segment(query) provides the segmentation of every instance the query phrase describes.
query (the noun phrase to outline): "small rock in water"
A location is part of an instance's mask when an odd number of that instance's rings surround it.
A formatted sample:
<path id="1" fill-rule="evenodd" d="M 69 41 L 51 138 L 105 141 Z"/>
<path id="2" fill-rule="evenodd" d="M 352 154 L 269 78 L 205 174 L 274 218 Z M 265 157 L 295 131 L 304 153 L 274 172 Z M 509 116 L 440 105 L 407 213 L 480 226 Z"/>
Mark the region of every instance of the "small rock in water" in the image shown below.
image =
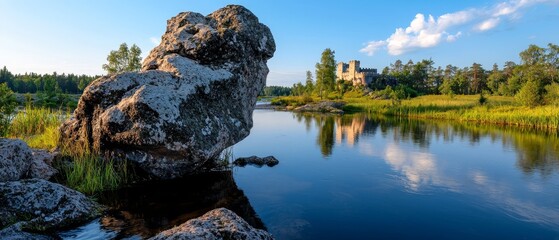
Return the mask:
<path id="1" fill-rule="evenodd" d="M 249 157 L 245 157 L 237 158 L 233 163 L 233 165 L 243 167 L 247 165 L 253 165 L 258 167 L 262 167 L 264 165 L 268 165 L 266 166 L 272 167 L 278 164 L 279 164 L 279 162 L 275 157 L 271 156 L 264 157 L 262 158 L 255 156 L 251 156 Z"/>
<path id="2" fill-rule="evenodd" d="M 233 212 L 225 208 L 219 208 L 211 211 L 198 218 L 192 219 L 178 226 L 168 230 L 166 230 L 149 239 L 152 240 L 179 239 L 220 239 L 241 240 L 252 239 L 257 240 L 261 239 L 263 240 L 274 239 L 272 235 L 264 230 L 256 229 L 251 226 L 244 220 Z"/>

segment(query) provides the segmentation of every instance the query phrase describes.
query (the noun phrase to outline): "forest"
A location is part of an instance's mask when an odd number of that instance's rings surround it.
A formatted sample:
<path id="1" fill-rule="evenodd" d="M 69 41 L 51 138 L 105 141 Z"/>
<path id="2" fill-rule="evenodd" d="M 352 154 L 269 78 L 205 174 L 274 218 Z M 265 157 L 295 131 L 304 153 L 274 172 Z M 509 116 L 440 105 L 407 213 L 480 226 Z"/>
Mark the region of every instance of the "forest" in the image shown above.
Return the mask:
<path id="1" fill-rule="evenodd" d="M 463 95 L 484 94 L 498 96 L 514 96 L 516 101 L 522 105 L 531 106 L 555 103 L 559 100 L 559 46 L 551 43 L 544 47 L 531 45 L 519 54 L 521 62 L 518 64 L 512 61 L 506 61 L 502 68 L 496 63 L 488 69 L 478 63 L 474 63 L 470 66 L 462 68 L 450 64 L 443 67 L 436 67 L 433 59 L 426 59 L 415 62 L 411 60 L 405 63 L 399 59 L 383 69 L 368 86 L 353 86 L 347 81 L 335 78 L 335 65 L 334 51 L 327 49 L 323 52 L 320 62 L 316 64 L 316 81 L 313 80 L 312 72 L 308 71 L 305 84 L 300 82 L 293 85 L 291 89 L 291 95 L 298 96 L 323 96 L 333 99 L 343 98 L 345 92 L 352 90 L 362 90 L 374 99 L 399 98 L 411 98 L 422 95 L 437 95 L 442 94 L 452 96 L 458 94 Z"/>

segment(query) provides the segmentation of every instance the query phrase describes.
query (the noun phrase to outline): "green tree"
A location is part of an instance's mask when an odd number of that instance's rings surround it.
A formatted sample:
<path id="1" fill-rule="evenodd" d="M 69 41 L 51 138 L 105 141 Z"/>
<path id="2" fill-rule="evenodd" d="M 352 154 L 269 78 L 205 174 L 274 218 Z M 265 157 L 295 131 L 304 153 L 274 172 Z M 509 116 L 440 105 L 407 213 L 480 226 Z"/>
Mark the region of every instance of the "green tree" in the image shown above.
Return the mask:
<path id="1" fill-rule="evenodd" d="M 316 90 L 321 98 L 326 95 L 330 92 L 334 90 L 335 86 L 335 80 L 336 76 L 335 73 L 336 69 L 335 52 L 328 48 L 322 53 L 320 62 L 316 64 Z"/>
<path id="2" fill-rule="evenodd" d="M 546 93 L 544 97 L 545 103 L 557 106 L 559 106 L 559 83 L 552 83 L 552 84 L 545 86 Z"/>
<path id="3" fill-rule="evenodd" d="M 103 65 L 103 69 L 107 71 L 108 74 L 112 74 L 130 71 L 139 71 L 141 67 L 141 63 L 142 59 L 140 55 L 141 55 L 141 49 L 134 44 L 129 49 L 126 43 L 122 43 L 118 50 L 114 50 L 110 52 L 107 58 L 108 63 Z"/>
<path id="4" fill-rule="evenodd" d="M 492 94 L 498 94 L 499 92 L 499 87 L 505 80 L 503 74 L 499 69 L 497 64 L 495 63 L 491 72 L 487 78 L 487 87 L 491 90 Z"/>
<path id="5" fill-rule="evenodd" d="M 305 89 L 306 93 L 310 95 L 314 90 L 315 85 L 314 87 L 312 72 L 311 71 L 307 71 L 306 74 L 306 78 Z"/>
<path id="6" fill-rule="evenodd" d="M 0 137 L 4 137 L 7 133 L 17 104 L 16 100 L 15 95 L 12 90 L 8 87 L 7 83 L 0 83 Z"/>
<path id="7" fill-rule="evenodd" d="M 525 106 L 533 107 L 538 105 L 541 104 L 541 96 L 538 84 L 536 81 L 531 80 L 531 81 L 526 82 L 520 90 L 515 96 L 515 100 L 521 104 Z"/>

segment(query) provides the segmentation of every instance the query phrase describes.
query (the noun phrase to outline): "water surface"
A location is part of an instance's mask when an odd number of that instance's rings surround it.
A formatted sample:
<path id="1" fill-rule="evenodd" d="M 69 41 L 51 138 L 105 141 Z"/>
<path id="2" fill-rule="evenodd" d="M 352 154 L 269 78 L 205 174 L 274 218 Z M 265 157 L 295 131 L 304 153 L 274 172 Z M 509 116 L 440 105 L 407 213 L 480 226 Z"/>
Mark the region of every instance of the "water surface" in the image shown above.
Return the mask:
<path id="1" fill-rule="evenodd" d="M 385 118 L 361 115 L 331 116 L 259 110 L 254 115 L 255 124 L 250 136 L 233 148 L 235 156 L 260 155 L 275 155 L 281 163 L 273 168 L 238 168 L 234 170 L 234 177 L 239 188 L 243 190 L 255 210 L 271 232 L 279 239 L 331 239 L 416 238 L 474 239 L 483 238 L 516 239 L 559 239 L 559 142 L 557 133 L 544 133 L 525 130 L 443 122 Z"/>
<path id="2" fill-rule="evenodd" d="M 341 116 L 255 110 L 254 115 L 254 127 L 247 138 L 233 147 L 233 156 L 238 157 L 274 155 L 281 163 L 274 167 L 235 167 L 232 172 L 213 173 L 171 181 L 155 182 L 136 185 L 100 196 L 97 200 L 113 208 L 106 215 L 81 228 L 64 233 L 62 237 L 68 239 L 136 239 L 145 238 L 199 216 L 215 207 L 226 207 L 234 211 L 255 227 L 269 230 L 277 239 L 417 239 L 559 239 L 559 136 L 555 133 L 536 132 L 531 130 L 449 122 L 397 119 L 363 115 L 349 115 Z"/>

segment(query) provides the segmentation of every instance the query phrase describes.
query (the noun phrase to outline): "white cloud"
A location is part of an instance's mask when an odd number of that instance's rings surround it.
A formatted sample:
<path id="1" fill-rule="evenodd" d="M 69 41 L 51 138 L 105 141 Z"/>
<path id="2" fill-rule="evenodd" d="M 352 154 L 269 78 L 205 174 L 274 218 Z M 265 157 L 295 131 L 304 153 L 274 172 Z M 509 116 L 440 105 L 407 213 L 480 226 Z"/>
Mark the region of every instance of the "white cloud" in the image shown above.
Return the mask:
<path id="1" fill-rule="evenodd" d="M 462 32 L 459 32 L 453 35 L 448 35 L 446 41 L 448 42 L 452 42 L 456 41 L 460 36 L 461 38 Z"/>
<path id="2" fill-rule="evenodd" d="M 498 18 L 491 18 L 484 21 L 476 26 L 475 29 L 479 31 L 486 31 L 490 30 L 494 28 L 500 23 L 500 19 Z"/>
<path id="3" fill-rule="evenodd" d="M 359 51 L 371 56 L 385 47 L 390 55 L 400 55 L 417 49 L 434 47 L 443 42 L 454 42 L 462 35 L 462 31 L 453 29 L 464 28 L 467 30 L 467 26 L 473 24 L 473 30 L 480 32 L 492 30 L 497 27 L 507 19 L 516 18 L 520 18 L 520 10 L 540 3 L 553 2 L 557 3 L 559 0 L 508 0 L 510 1 L 500 3 L 490 8 L 475 8 L 444 14 L 436 18 L 431 15 L 425 16 L 424 14 L 418 13 L 406 28 L 401 27 L 396 29 L 394 33 L 385 40 L 375 41 L 371 41 L 363 48 Z"/>
<path id="4" fill-rule="evenodd" d="M 386 46 L 386 41 L 372 41 L 368 43 L 367 46 L 360 50 L 360 52 L 366 53 L 367 55 L 372 56 L 379 50 L 384 47 Z"/>
<path id="5" fill-rule="evenodd" d="M 158 46 L 160 44 L 161 40 L 159 38 L 155 37 L 151 37 L 150 40 L 155 46 Z"/>

